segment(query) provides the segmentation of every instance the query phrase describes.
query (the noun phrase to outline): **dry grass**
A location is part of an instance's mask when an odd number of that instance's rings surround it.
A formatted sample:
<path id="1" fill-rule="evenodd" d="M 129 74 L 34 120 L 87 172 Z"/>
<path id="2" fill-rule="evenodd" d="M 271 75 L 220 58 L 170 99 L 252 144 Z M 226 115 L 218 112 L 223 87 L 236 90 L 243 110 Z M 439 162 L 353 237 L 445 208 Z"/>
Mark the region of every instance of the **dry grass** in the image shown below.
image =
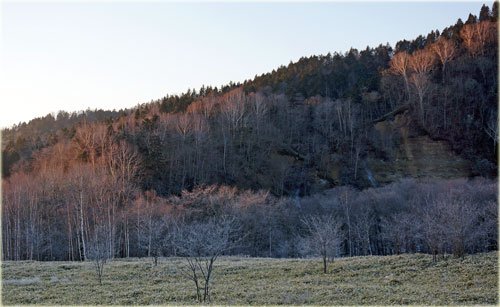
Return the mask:
<path id="1" fill-rule="evenodd" d="M 375 257 L 360 257 L 340 259 L 331 264 L 329 274 L 321 274 L 321 262 L 316 259 L 264 259 L 227 257 L 216 262 L 213 296 L 214 304 L 249 305 L 276 304 L 353 305 L 422 304 L 426 305 L 485 304 L 497 305 L 498 301 L 497 282 L 497 252 L 468 256 L 464 259 L 447 259 L 433 264 L 429 255 L 410 255 Z M 106 305 L 153 304 L 157 305 L 174 304 L 196 304 L 192 283 L 180 276 L 179 266 L 183 263 L 181 259 L 163 258 L 156 268 L 146 259 L 117 260 L 106 265 L 102 287 L 98 284 L 91 263 L 51 262 L 2 262 L 2 302 L 7 305 L 18 304 L 71 305 L 79 304 Z"/>

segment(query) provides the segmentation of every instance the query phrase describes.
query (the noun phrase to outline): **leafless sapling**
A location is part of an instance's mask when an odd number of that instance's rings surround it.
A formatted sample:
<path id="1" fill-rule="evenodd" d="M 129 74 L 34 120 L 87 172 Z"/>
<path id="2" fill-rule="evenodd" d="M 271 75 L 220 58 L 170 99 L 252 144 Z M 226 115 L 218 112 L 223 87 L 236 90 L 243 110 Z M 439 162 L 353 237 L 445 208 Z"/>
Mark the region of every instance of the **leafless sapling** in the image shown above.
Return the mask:
<path id="1" fill-rule="evenodd" d="M 340 228 L 339 230 L 340 223 L 335 219 L 333 215 L 329 215 L 325 216 L 309 216 L 302 218 L 302 222 L 307 228 L 310 234 L 310 246 L 313 250 L 321 255 L 323 262 L 323 273 L 327 273 L 327 261 L 330 256 L 331 260 L 337 252 L 340 242 Z"/>
<path id="2" fill-rule="evenodd" d="M 213 218 L 207 221 L 199 222 L 195 222 L 177 227 L 176 243 L 179 253 L 184 256 L 186 263 L 181 269 L 183 275 L 194 282 L 196 289 L 196 297 L 199 302 L 210 302 L 211 298 L 210 293 L 213 276 L 214 263 L 218 257 L 235 247 L 242 238 L 237 236 L 239 232 L 239 228 L 232 217 L 223 216 L 218 218 Z"/>
<path id="3" fill-rule="evenodd" d="M 88 249 L 88 259 L 92 261 L 94 265 L 96 275 L 100 285 L 102 285 L 102 279 L 105 265 L 109 257 L 108 243 L 106 239 L 107 238 L 106 231 L 105 227 L 101 226 L 97 226 L 95 230 L 94 235 L 89 242 Z"/>

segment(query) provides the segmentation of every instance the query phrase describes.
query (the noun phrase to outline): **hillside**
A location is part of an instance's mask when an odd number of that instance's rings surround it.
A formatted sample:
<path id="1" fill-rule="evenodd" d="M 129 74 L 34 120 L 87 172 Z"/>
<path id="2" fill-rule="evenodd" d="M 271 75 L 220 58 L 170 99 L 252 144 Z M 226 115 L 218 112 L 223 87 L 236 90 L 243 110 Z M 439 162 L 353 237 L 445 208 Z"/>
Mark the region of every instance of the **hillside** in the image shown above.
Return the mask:
<path id="1" fill-rule="evenodd" d="M 141 161 L 140 184 L 142 190 L 152 189 L 164 196 L 203 184 L 224 184 L 253 189 L 269 189 L 274 195 L 306 195 L 339 185 L 354 185 L 361 188 L 378 185 L 366 175 L 372 173 L 374 178 L 381 178 L 380 185 L 402 177 L 443 177 L 496 176 L 497 53 L 496 16 L 482 14 L 479 19 L 472 15 L 464 24 L 460 19 L 454 26 L 419 37 L 410 42 L 400 41 L 393 50 L 389 45 L 306 58 L 240 84 L 231 84 L 220 89 L 208 87 L 190 91 L 180 96 L 169 96 L 138 107 L 131 111 L 101 113 L 89 111 L 79 116 L 64 114 L 32 121 L 3 131 L 3 177 L 8 176 L 13 169 L 31 170 L 41 157 L 40 151 L 50 152 L 62 144 L 69 143 L 64 155 L 70 160 L 89 162 L 92 155 L 96 158 L 103 154 L 95 148 L 99 144 L 85 144 L 80 135 L 100 129 L 107 129 L 105 142 L 125 141 L 138 155 Z M 461 161 L 459 167 L 436 161 L 432 171 L 405 171 L 412 166 L 399 163 L 400 158 L 428 160 L 439 156 Z M 425 151 L 400 155 L 407 143 L 417 143 L 427 136 L 427 145 L 440 150 L 427 157 Z M 475 33 L 482 30 L 480 42 Z M 380 172 L 379 169 L 390 169 L 389 173 Z"/>
<path id="2" fill-rule="evenodd" d="M 229 257 L 221 259 L 215 268 L 217 275 L 213 290 L 213 303 L 219 305 L 384 305 L 392 304 L 409 305 L 474 305 L 481 304 L 496 305 L 498 301 L 497 253 L 471 255 L 463 259 L 450 259 L 434 264 L 430 256 L 421 254 L 337 259 L 332 263 L 328 274 L 321 273 L 320 259 L 282 259 Z M 160 260 L 157 268 L 144 259 L 132 259 L 125 261 L 114 261 L 106 266 L 103 285 L 99 286 L 96 280 L 90 263 L 44 262 L 2 262 L 3 279 L 2 300 L 3 305 L 24 304 L 65 305 L 95 305 L 106 304 L 135 305 L 196 304 L 192 282 L 180 275 L 179 269 L 183 262 L 177 258 Z"/>
<path id="3" fill-rule="evenodd" d="M 87 260 L 92 245 L 104 239 L 109 258 L 176 254 L 171 246 L 152 247 L 176 228 L 228 215 L 237 220 L 246 245 L 234 253 L 255 256 L 294 257 L 315 254 L 308 248 L 311 237 L 302 220 L 309 215 L 334 216 L 338 228 L 338 254 L 346 256 L 416 252 L 461 256 L 467 253 L 485 252 L 497 249 L 497 184 L 498 124 L 498 1 L 491 8 L 483 4 L 478 17 L 474 15 L 447 28 L 397 44 L 308 57 L 241 83 L 231 83 L 220 88 L 204 87 L 176 96 L 169 96 L 122 111 L 87 111 L 83 113 L 50 115 L 4 130 L 2 140 L 2 229 L 3 257 L 7 260 Z"/>

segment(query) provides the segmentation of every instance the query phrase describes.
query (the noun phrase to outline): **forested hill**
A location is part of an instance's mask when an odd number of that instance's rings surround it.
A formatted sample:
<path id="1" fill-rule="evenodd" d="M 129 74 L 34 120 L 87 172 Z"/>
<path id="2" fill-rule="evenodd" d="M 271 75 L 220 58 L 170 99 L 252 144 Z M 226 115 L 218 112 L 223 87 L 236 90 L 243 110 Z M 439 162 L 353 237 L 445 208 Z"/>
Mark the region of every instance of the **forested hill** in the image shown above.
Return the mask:
<path id="1" fill-rule="evenodd" d="M 218 183 L 253 189 L 267 189 L 276 195 L 305 195 L 337 185 L 354 185 L 361 188 L 382 185 L 404 177 L 443 177 L 496 176 L 497 126 L 497 2 L 491 10 L 483 5 L 478 18 L 471 14 L 464 24 L 460 19 L 453 26 L 418 37 L 412 41 L 399 41 L 394 49 L 389 45 L 305 58 L 239 84 L 232 84 L 219 88 L 203 87 L 178 96 L 169 96 L 122 112 L 94 111 L 71 115 L 61 111 L 55 118 L 50 115 L 3 131 L 3 178 L 16 171 L 29 173 L 54 158 L 56 150 L 64 163 L 50 166 L 67 165 L 64 172 L 71 172 L 72 166 L 81 163 L 96 166 L 107 161 L 114 146 L 122 146 L 137 159 L 137 171 L 133 177 L 141 190 L 154 190 L 163 196 L 201 185 Z"/>
<path id="2" fill-rule="evenodd" d="M 255 256 L 292 257 L 310 254 L 306 238 L 311 238 L 301 219 L 308 215 L 333 215 L 339 227 L 339 255 L 387 254 L 405 252 L 456 253 L 487 251 L 497 248 L 497 181 L 483 178 L 463 179 L 474 177 L 497 178 L 498 50 L 498 1 L 490 9 L 483 4 L 478 17 L 472 15 L 441 31 L 435 31 L 410 41 L 399 41 L 394 48 L 388 45 L 306 58 L 250 80 L 217 88 L 205 87 L 176 96 L 169 96 L 123 111 L 88 111 L 78 114 L 61 113 L 44 117 L 2 131 L 2 243 L 3 259 L 48 259 L 87 260 L 91 247 L 105 239 L 109 257 L 176 255 L 177 251 L 167 240 L 175 227 L 226 215 L 234 216 L 245 235 L 241 248 L 233 252 Z"/>

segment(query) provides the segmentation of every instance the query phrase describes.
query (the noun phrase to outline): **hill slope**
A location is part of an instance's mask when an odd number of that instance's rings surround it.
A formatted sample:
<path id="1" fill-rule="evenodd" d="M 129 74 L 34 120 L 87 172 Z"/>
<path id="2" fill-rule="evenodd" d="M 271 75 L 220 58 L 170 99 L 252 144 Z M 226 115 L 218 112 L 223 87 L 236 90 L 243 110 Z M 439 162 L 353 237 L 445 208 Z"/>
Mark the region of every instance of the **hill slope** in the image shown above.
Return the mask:
<path id="1" fill-rule="evenodd" d="M 383 184 L 402 177 L 443 177 L 496 176 L 497 62 L 497 26 L 495 13 L 489 13 L 478 19 L 472 16 L 464 24 L 460 19 L 454 26 L 419 37 L 410 42 L 400 41 L 394 50 L 386 44 L 360 51 L 353 49 L 345 53 L 305 58 L 241 84 L 231 84 L 220 89 L 207 87 L 178 96 L 168 96 L 129 111 L 117 112 L 87 112 L 85 116 L 63 116 L 44 118 L 3 131 L 3 177 L 17 170 L 31 171 L 46 155 L 53 155 L 54 147 L 69 144 L 62 154 L 69 163 L 81 162 L 94 163 L 107 154 L 100 149 L 111 147 L 106 144 L 124 141 L 137 153 L 140 161 L 139 180 L 142 191 L 152 189 L 164 196 L 205 184 L 224 184 L 253 189 L 269 189 L 274 195 L 308 195 L 336 185 L 353 185 L 362 188 Z M 428 158 L 426 150 L 408 152 L 410 144 L 436 149 Z M 94 134 L 99 130 L 106 134 L 90 142 L 81 135 Z M 418 161 L 434 160 L 435 166 L 421 170 Z M 418 162 L 412 172 L 412 163 L 400 163 L 400 159 Z M 459 161 L 457 165 L 447 165 L 446 159 Z M 425 144 L 418 143 L 426 138 Z"/>
<path id="2" fill-rule="evenodd" d="M 10 260 L 87 260 L 89 246 L 105 239 L 109 257 L 126 257 L 152 254 L 153 237 L 172 232 L 174 228 L 226 215 L 235 217 L 245 234 L 246 246 L 237 252 L 255 256 L 295 257 L 313 253 L 303 247 L 313 237 L 305 228 L 301 218 L 308 215 L 334 216 L 339 229 L 340 255 L 390 254 L 404 252 L 452 253 L 456 254 L 497 250 L 497 181 L 497 177 L 498 129 L 498 1 L 491 11 L 484 5 L 478 18 L 471 14 L 468 20 L 410 41 L 399 41 L 395 48 L 385 46 L 305 58 L 240 84 L 230 84 L 221 88 L 202 87 L 179 96 L 168 96 L 123 112 L 90 111 L 83 114 L 50 116 L 5 130 L 3 139 L 2 222 L 3 258 Z M 164 246 L 163 254 L 175 254 L 175 249 Z"/>

